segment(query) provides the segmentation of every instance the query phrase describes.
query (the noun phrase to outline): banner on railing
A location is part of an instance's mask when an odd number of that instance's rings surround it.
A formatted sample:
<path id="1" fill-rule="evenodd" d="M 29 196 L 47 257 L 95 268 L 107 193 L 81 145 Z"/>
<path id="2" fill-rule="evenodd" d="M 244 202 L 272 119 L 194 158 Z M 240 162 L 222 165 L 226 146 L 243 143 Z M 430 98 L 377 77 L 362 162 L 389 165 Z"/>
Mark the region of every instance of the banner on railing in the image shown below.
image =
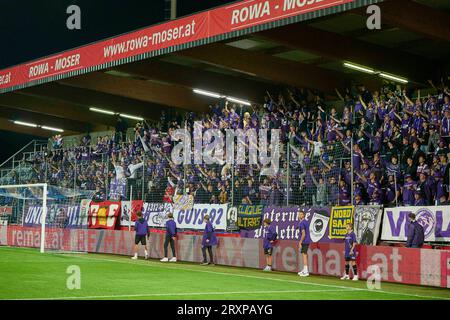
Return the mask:
<path id="1" fill-rule="evenodd" d="M 250 205 L 244 204 L 237 207 L 237 219 L 236 226 L 241 229 L 250 230 L 258 229 L 262 226 L 262 222 L 263 206 L 261 205 Z"/>
<path id="2" fill-rule="evenodd" d="M 91 201 L 90 199 L 82 199 L 80 202 L 79 209 L 77 210 L 70 210 L 68 213 L 68 217 L 66 227 L 71 228 L 87 228 L 88 224 L 89 208 Z"/>
<path id="3" fill-rule="evenodd" d="M 189 210 L 182 210 L 174 211 L 174 219 L 177 223 L 177 227 L 183 229 L 203 229 L 205 225 L 202 218 L 206 215 L 209 215 L 210 221 L 213 225 L 216 230 L 226 230 L 226 224 L 227 204 L 194 204 L 193 208 Z"/>
<path id="4" fill-rule="evenodd" d="M 112 179 L 110 183 L 109 196 L 110 199 L 119 200 L 126 197 L 126 179 Z"/>
<path id="5" fill-rule="evenodd" d="M 416 216 L 416 220 L 421 224 L 424 229 L 425 238 L 425 242 L 450 242 L 450 206 L 432 206 L 424 207 L 408 207 L 386 208 L 384 210 L 382 232 L 382 240 L 402 241 L 406 241 L 406 236 L 408 232 L 409 224 L 409 214 L 413 212 Z"/>
<path id="6" fill-rule="evenodd" d="M 136 221 L 136 214 L 138 211 L 142 211 L 143 205 L 143 201 L 141 200 L 134 200 L 132 201 L 121 201 L 121 206 L 120 225 L 121 227 L 125 227 L 134 226 L 134 222 Z"/>
<path id="7" fill-rule="evenodd" d="M 382 213 L 382 206 L 355 206 L 354 223 L 354 231 L 356 235 L 357 241 L 359 244 L 370 245 L 376 245 L 377 240 L 378 238 L 381 221 Z"/>
<path id="8" fill-rule="evenodd" d="M 149 227 L 164 227 L 167 220 L 168 213 L 173 212 L 173 205 L 169 203 L 144 203 L 142 211 L 144 218 L 148 223 Z"/>
<path id="9" fill-rule="evenodd" d="M 227 211 L 227 231 L 235 231 L 239 230 L 239 227 L 237 225 L 238 208 L 235 206 L 230 206 Z"/>
<path id="10" fill-rule="evenodd" d="M 80 206 L 78 205 L 56 204 L 52 204 L 47 206 L 46 226 L 47 225 L 58 227 L 73 227 L 71 225 L 74 221 L 78 221 Z M 26 212 L 25 216 L 23 220 L 23 225 L 31 227 L 36 226 L 40 226 L 43 212 L 43 205 L 31 205 L 26 208 Z"/>
<path id="11" fill-rule="evenodd" d="M 338 207 L 333 207 L 331 211 L 330 219 L 329 236 L 330 239 L 344 239 L 347 232 L 346 227 L 347 223 L 353 224 L 354 212 L 354 206 L 340 206 Z"/>
<path id="12" fill-rule="evenodd" d="M 287 207 L 280 207 L 270 206 L 263 209 L 262 219 L 270 218 L 275 227 L 278 235 L 278 239 L 283 240 L 299 240 L 300 234 L 298 227 L 300 222 L 299 218 L 299 214 L 302 210 L 305 214 L 305 219 L 309 229 L 310 237 L 312 242 L 343 242 L 339 239 L 329 239 L 329 224 L 331 208 L 329 207 L 301 207 L 297 206 Z M 242 237 L 253 238 L 264 238 L 262 225 L 258 230 L 241 230 L 240 234 Z"/>
<path id="13" fill-rule="evenodd" d="M 182 48 L 195 41 L 205 41 L 213 37 L 265 24 L 300 15 L 334 7 L 334 11 L 349 9 L 343 5 L 354 2 L 354 0 L 311 0 L 307 1 L 283 0 L 255 0 L 239 2 L 145 28 L 112 38 L 87 45 L 9 68 L 0 71 L 0 93 L 8 88 L 22 86 L 31 82 L 40 82 L 57 77 L 73 76 L 91 70 L 95 67 L 99 67 L 133 57 L 139 58 L 144 56 L 165 54 L 167 48 Z"/>
<path id="14" fill-rule="evenodd" d="M 117 220 L 119 216 L 121 208 L 121 202 L 105 201 L 103 202 L 91 202 L 90 206 L 89 219 L 89 228 L 98 229 L 115 229 Z"/>

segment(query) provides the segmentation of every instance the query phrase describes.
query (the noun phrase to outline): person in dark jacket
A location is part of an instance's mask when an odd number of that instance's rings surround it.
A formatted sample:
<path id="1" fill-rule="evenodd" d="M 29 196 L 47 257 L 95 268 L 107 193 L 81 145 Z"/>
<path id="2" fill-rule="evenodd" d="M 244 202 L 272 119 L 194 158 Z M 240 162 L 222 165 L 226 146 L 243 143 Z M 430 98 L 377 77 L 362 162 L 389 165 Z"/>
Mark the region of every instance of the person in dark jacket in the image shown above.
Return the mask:
<path id="1" fill-rule="evenodd" d="M 210 217 L 207 215 L 205 215 L 203 220 L 206 224 L 204 231 L 204 233 L 202 239 L 202 247 L 203 261 L 202 265 L 210 265 L 208 264 L 214 265 L 212 246 L 217 245 L 217 238 L 215 234 L 213 225 L 210 221 Z M 208 263 L 207 258 L 206 251 L 208 251 L 209 257 L 209 261 Z"/>
<path id="2" fill-rule="evenodd" d="M 264 253 L 266 258 L 266 267 L 262 270 L 268 272 L 272 271 L 272 255 L 274 242 L 276 241 L 277 237 L 275 226 L 271 224 L 271 220 L 267 218 L 266 218 L 263 223 L 264 223 L 265 233 L 263 244 Z"/>
<path id="3" fill-rule="evenodd" d="M 176 223 L 173 218 L 173 214 L 169 212 L 168 217 L 168 219 L 165 226 L 166 228 L 166 232 L 164 246 L 164 258 L 159 261 L 163 262 L 175 262 L 177 261 L 175 249 L 175 242 L 177 234 L 177 227 Z M 168 257 L 168 245 L 170 244 L 172 252 L 173 257 L 169 260 Z"/>
<path id="4" fill-rule="evenodd" d="M 145 253 L 145 259 L 148 259 L 148 253 L 146 245 L 147 245 L 146 239 L 148 239 L 149 235 L 149 230 L 147 222 L 143 217 L 141 212 L 139 211 L 136 213 L 137 219 L 135 223 L 135 241 L 134 254 L 132 258 L 134 260 L 138 259 L 138 246 L 140 242 L 144 247 Z"/>
<path id="5" fill-rule="evenodd" d="M 422 226 L 415 220 L 416 217 L 414 213 L 410 213 L 409 215 L 410 223 L 407 232 L 407 240 L 406 247 L 411 248 L 421 248 L 424 242 L 424 230 Z"/>

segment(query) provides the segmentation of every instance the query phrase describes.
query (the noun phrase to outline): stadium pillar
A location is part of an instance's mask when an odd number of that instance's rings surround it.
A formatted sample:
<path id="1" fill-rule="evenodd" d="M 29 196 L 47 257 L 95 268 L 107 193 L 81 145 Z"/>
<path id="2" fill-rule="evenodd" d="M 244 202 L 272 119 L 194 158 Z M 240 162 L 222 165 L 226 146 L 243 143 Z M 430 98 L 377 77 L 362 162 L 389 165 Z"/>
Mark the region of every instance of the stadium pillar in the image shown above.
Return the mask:
<path id="1" fill-rule="evenodd" d="M 74 165 L 74 176 L 73 185 L 74 183 L 73 187 L 75 193 L 76 190 L 76 186 L 77 170 L 77 160 L 75 156 Z"/>
<path id="2" fill-rule="evenodd" d="M 234 205 L 234 173 L 235 169 L 234 164 L 234 156 L 232 159 L 232 162 L 230 166 L 231 170 L 231 203 L 233 207 Z"/>
<path id="3" fill-rule="evenodd" d="M 397 191 L 397 180 L 396 176 L 398 175 L 394 174 L 394 181 L 395 189 L 395 193 L 396 207 L 398 206 L 398 202 Z"/>
<path id="4" fill-rule="evenodd" d="M 351 151 L 350 155 L 351 159 L 350 158 L 351 162 L 351 203 L 353 206 L 354 202 L 354 171 L 353 154 L 353 146 L 354 142 L 353 140 L 353 136 L 352 134 L 351 145 Z"/>
<path id="5" fill-rule="evenodd" d="M 105 183 L 105 200 L 109 200 L 108 194 L 109 184 L 109 178 L 108 180 L 109 174 L 109 164 L 110 162 L 109 155 L 107 155 L 106 166 Z"/>

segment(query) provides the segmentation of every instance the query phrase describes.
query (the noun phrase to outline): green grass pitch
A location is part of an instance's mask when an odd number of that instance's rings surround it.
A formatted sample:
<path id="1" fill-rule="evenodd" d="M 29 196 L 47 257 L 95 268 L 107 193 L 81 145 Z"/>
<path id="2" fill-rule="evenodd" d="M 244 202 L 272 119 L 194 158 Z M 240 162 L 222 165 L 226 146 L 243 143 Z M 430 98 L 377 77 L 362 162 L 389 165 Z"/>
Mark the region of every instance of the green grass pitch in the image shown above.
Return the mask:
<path id="1" fill-rule="evenodd" d="M 354 282 L 350 281 L 342 281 L 337 278 L 313 275 L 307 278 L 300 278 L 296 274 L 277 272 L 265 273 L 260 270 L 222 266 L 201 266 L 197 264 L 180 262 L 174 263 L 162 263 L 156 260 L 132 260 L 126 256 L 99 254 L 57 254 L 51 253 L 41 254 L 37 249 L 4 247 L 0 247 L 0 299 L 82 299 L 86 300 L 101 299 L 169 299 L 173 300 L 194 299 L 204 300 L 209 299 L 248 299 L 263 300 L 292 299 L 297 300 L 312 299 L 316 300 L 379 299 L 450 299 L 450 290 L 446 289 L 385 283 L 381 283 L 381 290 L 368 290 L 365 281 Z M 80 289 L 69 290 L 66 285 L 68 277 L 67 268 L 74 265 L 80 268 Z"/>

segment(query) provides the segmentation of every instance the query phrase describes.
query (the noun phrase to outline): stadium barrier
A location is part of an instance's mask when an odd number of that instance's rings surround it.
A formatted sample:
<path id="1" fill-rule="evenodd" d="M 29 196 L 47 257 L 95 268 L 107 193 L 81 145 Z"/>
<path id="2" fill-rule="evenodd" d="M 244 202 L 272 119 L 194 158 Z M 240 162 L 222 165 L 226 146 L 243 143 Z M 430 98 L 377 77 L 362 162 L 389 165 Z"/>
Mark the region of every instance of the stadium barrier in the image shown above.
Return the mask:
<path id="1" fill-rule="evenodd" d="M 366 279 L 372 275 L 366 271 L 370 265 L 379 265 L 382 281 L 409 284 L 450 288 L 450 251 L 445 250 L 416 249 L 393 247 L 357 245 L 358 256 L 357 260 L 361 279 Z M 49 231 L 55 247 L 60 248 L 60 243 L 64 243 L 69 251 L 85 251 L 95 253 L 105 253 L 123 255 L 131 255 L 134 243 L 134 232 L 118 230 L 76 229 L 65 229 L 64 233 L 60 229 Z M 216 263 L 222 265 L 253 268 L 262 268 L 265 264 L 261 239 L 219 237 L 218 245 L 214 251 Z M 344 268 L 343 243 L 313 243 L 308 251 L 310 273 L 337 277 L 343 274 Z M 0 226 L 0 244 L 5 245 L 23 247 L 39 247 L 40 241 L 40 228 L 15 226 Z M 278 271 L 297 272 L 301 266 L 301 257 L 298 251 L 298 242 L 294 240 L 277 241 L 273 254 L 273 268 Z M 177 257 L 180 261 L 201 262 L 201 236 L 180 234 L 177 243 Z M 152 233 L 150 240 L 150 258 L 162 258 L 164 233 Z M 63 241 L 62 237 L 67 237 L 69 241 Z M 143 255 L 142 248 L 139 255 Z"/>

